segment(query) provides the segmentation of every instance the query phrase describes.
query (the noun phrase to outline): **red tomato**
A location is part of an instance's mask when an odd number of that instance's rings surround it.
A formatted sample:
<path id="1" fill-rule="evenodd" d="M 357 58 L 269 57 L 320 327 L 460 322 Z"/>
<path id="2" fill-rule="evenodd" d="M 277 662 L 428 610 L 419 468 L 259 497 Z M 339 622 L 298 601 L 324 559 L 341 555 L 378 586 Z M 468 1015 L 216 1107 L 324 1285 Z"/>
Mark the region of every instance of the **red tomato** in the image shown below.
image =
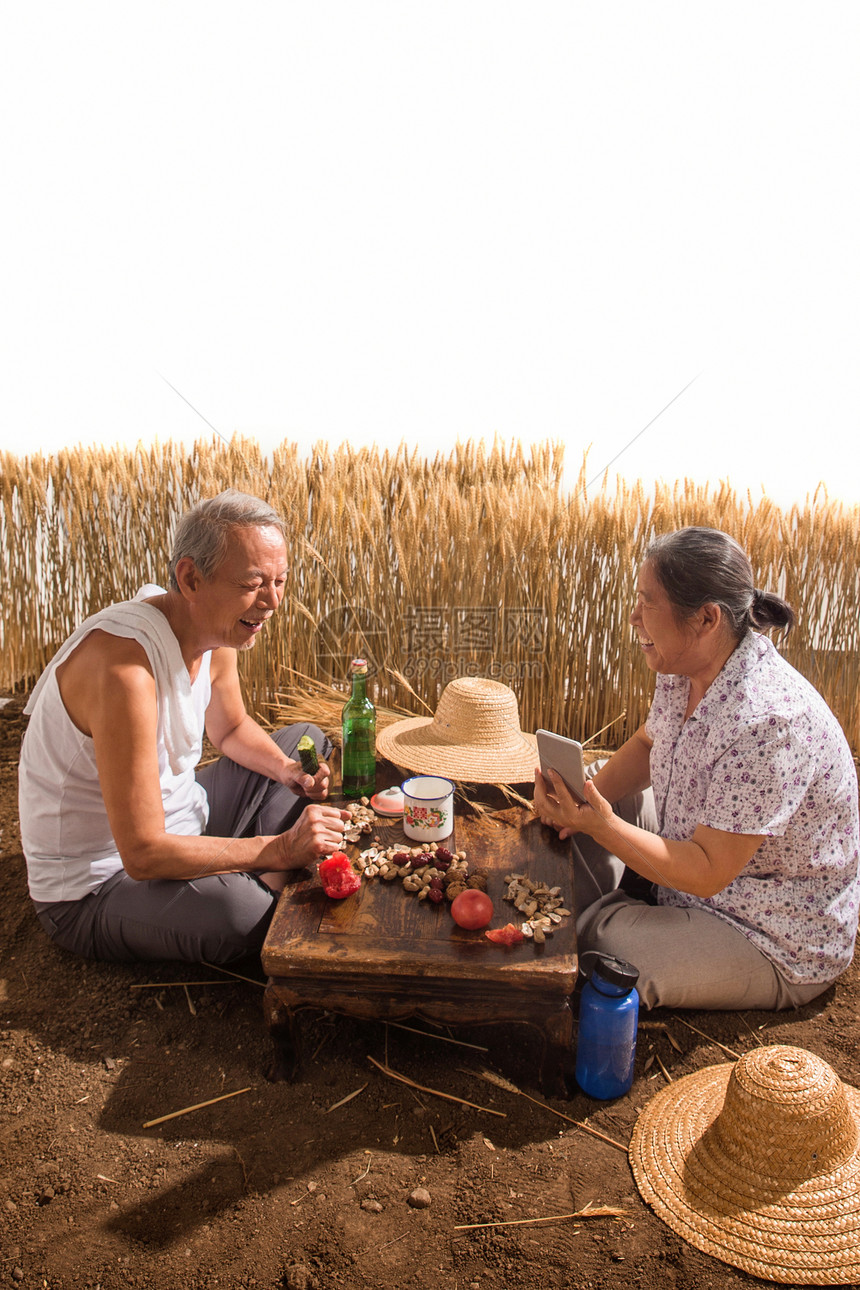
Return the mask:
<path id="1" fill-rule="evenodd" d="M 486 926 L 492 917 L 494 911 L 492 902 L 485 892 L 477 889 L 467 889 L 456 896 L 451 905 L 451 914 L 455 922 L 460 926 L 466 929 L 478 929 Z"/>
<path id="2" fill-rule="evenodd" d="M 485 932 L 485 936 L 492 941 L 509 946 L 516 944 L 524 940 L 524 933 L 510 922 L 503 928 L 491 929 Z"/>
<path id="3" fill-rule="evenodd" d="M 327 896 L 334 899 L 341 899 L 359 890 L 361 883 L 361 878 L 353 869 L 348 857 L 344 853 L 337 851 L 318 865 L 320 878 Z"/>

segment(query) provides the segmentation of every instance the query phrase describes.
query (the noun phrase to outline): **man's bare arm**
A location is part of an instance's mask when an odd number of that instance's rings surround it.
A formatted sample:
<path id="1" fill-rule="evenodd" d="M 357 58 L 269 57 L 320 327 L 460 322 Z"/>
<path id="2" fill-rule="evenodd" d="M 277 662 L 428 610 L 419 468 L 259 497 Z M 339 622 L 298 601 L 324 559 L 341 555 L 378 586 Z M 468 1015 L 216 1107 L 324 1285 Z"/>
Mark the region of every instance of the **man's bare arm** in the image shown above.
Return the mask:
<path id="1" fill-rule="evenodd" d="M 206 715 L 207 734 L 215 747 L 240 765 L 264 775 L 313 800 L 321 800 L 328 795 L 330 776 L 329 767 L 324 762 L 314 777 L 305 774 L 299 761 L 288 759 L 277 744 L 246 711 L 239 681 L 235 650 L 222 648 L 212 653 L 210 668 L 212 692 Z"/>
<path id="2" fill-rule="evenodd" d="M 62 698 L 72 720 L 85 735 L 91 736 L 107 816 L 125 869 L 134 879 L 188 879 L 208 874 L 232 872 L 279 872 L 308 864 L 337 848 L 342 839 L 342 813 L 324 805 L 309 805 L 293 828 L 282 835 L 237 839 L 170 834 L 165 830 L 156 745 L 157 711 L 155 682 L 144 650 L 137 642 L 93 631 L 62 666 L 58 678 Z"/>

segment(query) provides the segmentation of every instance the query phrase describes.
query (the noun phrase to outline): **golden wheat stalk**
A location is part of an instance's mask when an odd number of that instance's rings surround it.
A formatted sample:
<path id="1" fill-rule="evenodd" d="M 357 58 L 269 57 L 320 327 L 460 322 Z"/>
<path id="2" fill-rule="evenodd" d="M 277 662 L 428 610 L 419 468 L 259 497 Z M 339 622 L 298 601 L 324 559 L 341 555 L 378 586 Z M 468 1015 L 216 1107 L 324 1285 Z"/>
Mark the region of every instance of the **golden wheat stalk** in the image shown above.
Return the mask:
<path id="1" fill-rule="evenodd" d="M 111 601 L 130 597 L 144 581 L 164 583 L 172 528 L 187 506 L 232 484 L 267 498 L 286 518 L 292 535 L 290 591 L 280 614 L 241 665 L 249 706 L 266 711 L 287 694 L 285 712 L 337 729 L 335 694 L 345 691 L 349 654 L 375 652 L 374 700 L 383 714 L 432 714 L 446 682 L 463 673 L 495 676 L 516 690 L 524 730 L 542 726 L 580 737 L 609 728 L 615 745 L 642 723 L 650 702 L 653 682 L 634 645 L 628 617 L 641 555 L 653 535 L 690 523 L 708 524 L 734 534 L 751 556 L 758 585 L 783 594 L 797 609 L 799 628 L 779 646 L 834 709 L 855 751 L 860 744 L 860 616 L 845 609 L 857 604 L 860 508 L 833 504 L 821 488 L 785 511 L 765 497 L 738 496 L 728 483 L 666 482 L 651 490 L 619 480 L 587 489 L 585 461 L 573 489 L 563 487 L 563 446 L 465 442 L 429 461 L 403 444 L 391 450 L 282 443 L 265 459 L 254 441 L 239 437 L 230 442 L 198 440 L 189 451 L 171 443 L 145 448 L 65 449 L 54 456 L 0 454 L 0 687 L 27 688 L 77 622 Z"/>

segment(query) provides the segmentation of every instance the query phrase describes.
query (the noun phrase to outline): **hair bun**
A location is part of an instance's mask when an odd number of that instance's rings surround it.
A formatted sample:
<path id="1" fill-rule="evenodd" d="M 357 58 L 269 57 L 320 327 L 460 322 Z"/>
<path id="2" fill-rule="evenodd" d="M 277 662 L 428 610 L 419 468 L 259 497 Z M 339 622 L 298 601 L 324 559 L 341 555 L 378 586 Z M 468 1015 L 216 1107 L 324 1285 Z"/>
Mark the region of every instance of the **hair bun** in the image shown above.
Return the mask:
<path id="1" fill-rule="evenodd" d="M 795 615 L 793 609 L 780 597 L 772 593 L 766 592 L 754 587 L 750 616 L 753 627 L 768 629 L 773 627 L 791 629 L 795 622 Z"/>

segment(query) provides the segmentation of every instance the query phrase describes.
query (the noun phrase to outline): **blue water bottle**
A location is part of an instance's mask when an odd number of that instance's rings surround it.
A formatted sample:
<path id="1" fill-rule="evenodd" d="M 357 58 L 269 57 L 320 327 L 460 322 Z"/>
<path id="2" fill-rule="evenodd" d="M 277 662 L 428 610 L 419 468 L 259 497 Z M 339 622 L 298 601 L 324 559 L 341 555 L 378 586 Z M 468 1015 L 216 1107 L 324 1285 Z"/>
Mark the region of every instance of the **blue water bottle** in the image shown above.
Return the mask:
<path id="1" fill-rule="evenodd" d="M 592 951 L 582 956 L 581 967 L 587 979 L 582 992 L 580 1007 L 575 1075 L 579 1087 L 591 1097 L 606 1100 L 620 1097 L 630 1089 L 633 1079 L 639 1000 L 635 987 L 639 974 L 637 967 L 620 959 Z"/>

